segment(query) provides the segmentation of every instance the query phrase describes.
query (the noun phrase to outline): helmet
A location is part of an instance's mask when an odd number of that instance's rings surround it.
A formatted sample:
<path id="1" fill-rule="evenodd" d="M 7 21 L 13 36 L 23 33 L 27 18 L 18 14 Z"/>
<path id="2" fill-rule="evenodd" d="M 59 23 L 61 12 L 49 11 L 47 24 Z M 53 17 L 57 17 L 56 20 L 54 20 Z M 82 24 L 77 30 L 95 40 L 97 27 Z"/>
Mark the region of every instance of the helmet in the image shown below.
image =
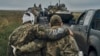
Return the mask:
<path id="1" fill-rule="evenodd" d="M 30 21 L 32 25 L 33 23 L 34 25 L 35 18 L 34 14 L 33 14 L 29 11 L 25 13 L 24 14 L 22 19 L 23 23 Z"/>
<path id="2" fill-rule="evenodd" d="M 53 15 L 50 20 L 51 26 L 54 26 L 62 23 L 62 20 L 60 16 L 58 15 Z"/>

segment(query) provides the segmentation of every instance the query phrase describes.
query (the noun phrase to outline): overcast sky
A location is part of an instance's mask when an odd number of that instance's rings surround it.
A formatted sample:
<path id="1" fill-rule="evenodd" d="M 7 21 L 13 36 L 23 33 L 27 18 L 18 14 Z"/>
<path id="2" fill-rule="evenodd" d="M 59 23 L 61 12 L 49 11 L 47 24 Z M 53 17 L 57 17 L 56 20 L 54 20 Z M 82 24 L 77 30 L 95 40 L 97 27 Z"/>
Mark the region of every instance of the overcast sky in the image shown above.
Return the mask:
<path id="1" fill-rule="evenodd" d="M 35 2 L 38 6 L 41 2 L 43 8 L 48 6 L 48 4 L 49 6 L 51 2 L 51 4 L 55 4 L 60 0 L 0 0 L 0 9 L 6 9 L 4 10 L 10 9 L 14 9 L 18 10 L 22 9 L 26 10 L 28 7 L 32 7 L 34 4 Z M 96 9 L 100 8 L 100 0 L 61 0 L 61 3 L 65 3 L 68 9 L 71 10 L 79 10 L 92 9 Z"/>

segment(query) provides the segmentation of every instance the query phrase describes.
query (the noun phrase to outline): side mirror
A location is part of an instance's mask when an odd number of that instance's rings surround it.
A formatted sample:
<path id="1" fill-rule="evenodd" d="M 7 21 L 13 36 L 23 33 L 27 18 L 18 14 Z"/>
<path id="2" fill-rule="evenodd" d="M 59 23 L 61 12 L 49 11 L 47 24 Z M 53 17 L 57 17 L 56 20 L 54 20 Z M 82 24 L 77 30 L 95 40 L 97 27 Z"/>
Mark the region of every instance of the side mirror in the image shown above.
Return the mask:
<path id="1" fill-rule="evenodd" d="M 85 21 L 81 20 L 80 20 L 79 24 L 82 25 L 83 25 L 83 22 Z"/>
<path id="2" fill-rule="evenodd" d="M 70 20 L 70 22 L 68 22 L 72 25 L 75 25 L 76 23 L 76 21 L 74 20 Z"/>

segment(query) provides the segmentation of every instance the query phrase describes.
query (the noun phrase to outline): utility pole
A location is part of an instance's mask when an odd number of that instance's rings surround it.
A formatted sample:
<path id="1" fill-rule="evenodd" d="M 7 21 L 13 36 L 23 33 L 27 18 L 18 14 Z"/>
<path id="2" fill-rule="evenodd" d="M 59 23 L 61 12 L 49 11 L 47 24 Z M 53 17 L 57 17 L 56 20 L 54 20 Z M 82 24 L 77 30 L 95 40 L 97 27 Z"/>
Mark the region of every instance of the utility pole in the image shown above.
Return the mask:
<path id="1" fill-rule="evenodd" d="M 51 1 L 50 4 L 51 6 Z"/>

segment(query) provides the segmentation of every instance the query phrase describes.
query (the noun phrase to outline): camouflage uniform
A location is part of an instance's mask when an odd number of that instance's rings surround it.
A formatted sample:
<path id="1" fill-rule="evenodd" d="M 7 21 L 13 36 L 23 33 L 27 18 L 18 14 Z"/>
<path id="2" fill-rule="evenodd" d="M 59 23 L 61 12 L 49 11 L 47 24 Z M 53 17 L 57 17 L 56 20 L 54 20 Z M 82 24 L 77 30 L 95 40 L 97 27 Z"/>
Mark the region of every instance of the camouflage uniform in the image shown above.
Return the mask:
<path id="1" fill-rule="evenodd" d="M 69 35 L 65 37 L 58 41 L 57 40 L 57 45 L 60 51 L 59 54 L 60 52 L 60 56 L 78 56 L 79 49 L 74 38 L 71 36 Z"/>
<path id="2" fill-rule="evenodd" d="M 66 36 L 61 38 L 61 39 L 55 41 L 49 42 L 47 44 L 47 56 L 78 56 L 78 52 L 79 50 L 77 45 L 76 42 L 72 36 L 68 35 L 68 31 L 67 31 L 67 35 Z M 65 29 L 67 30 L 69 29 Z M 52 39 L 52 36 L 51 37 Z"/>
<path id="3" fill-rule="evenodd" d="M 78 53 L 79 49 L 76 43 L 76 42 L 72 36 L 71 37 L 72 33 L 71 30 L 69 30 L 68 26 L 64 27 L 62 25 L 62 21 L 60 17 L 61 16 L 55 15 L 53 15 L 50 20 L 51 28 L 50 29 L 46 29 L 44 30 L 38 31 L 37 36 L 43 38 L 45 39 L 43 40 L 47 40 L 47 47 L 46 52 L 46 56 L 78 56 Z M 59 32 L 63 32 L 63 34 L 61 33 Z"/>
<path id="4" fill-rule="evenodd" d="M 45 45 L 45 41 L 40 40 L 36 39 L 35 38 L 33 29 L 33 25 L 29 23 L 27 24 L 25 24 L 19 27 L 13 31 L 13 32 L 9 37 L 8 51 L 8 56 L 34 56 L 32 55 L 37 56 L 42 56 L 42 53 L 40 52 L 43 52 L 42 49 Z M 17 50 L 15 51 L 15 55 L 13 51 L 15 50 L 10 46 L 13 45 Z"/>
<path id="5" fill-rule="evenodd" d="M 78 56 L 78 53 L 79 49 L 77 45 L 75 40 L 74 39 L 70 34 L 68 28 L 63 27 L 53 26 L 53 27 L 49 29 L 45 29 L 45 27 L 43 31 L 43 28 L 39 27 L 37 27 L 42 29 L 40 30 L 38 29 L 37 37 L 40 39 L 47 40 L 47 47 L 46 52 L 46 56 Z M 63 31 L 63 34 L 62 32 L 60 33 L 58 32 Z"/>

